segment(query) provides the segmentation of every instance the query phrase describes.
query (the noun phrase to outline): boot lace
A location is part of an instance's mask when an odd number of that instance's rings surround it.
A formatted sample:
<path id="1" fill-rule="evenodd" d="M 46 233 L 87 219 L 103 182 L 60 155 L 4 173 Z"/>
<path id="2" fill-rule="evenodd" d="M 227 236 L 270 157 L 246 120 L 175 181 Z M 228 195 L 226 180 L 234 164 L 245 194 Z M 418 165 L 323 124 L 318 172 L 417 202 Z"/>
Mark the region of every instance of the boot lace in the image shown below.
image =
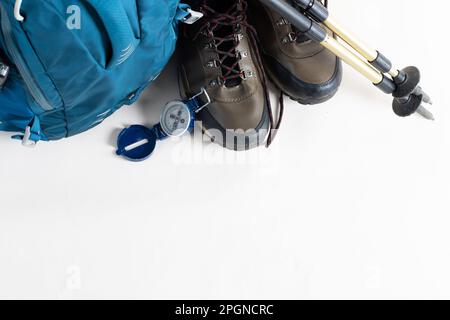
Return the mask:
<path id="1" fill-rule="evenodd" d="M 268 148 L 275 137 L 276 131 L 280 128 L 284 106 L 280 106 L 279 115 L 276 124 L 272 110 L 267 77 L 263 65 L 261 55 L 259 51 L 258 38 L 256 30 L 247 20 L 247 9 L 248 5 L 246 0 L 235 0 L 229 9 L 224 12 L 218 12 L 206 4 L 205 0 L 199 9 L 204 15 L 204 23 L 194 37 L 194 41 L 201 35 L 207 36 L 211 41 L 209 48 L 215 51 L 218 56 L 218 60 L 214 62 L 215 66 L 221 68 L 222 72 L 218 84 L 228 86 L 234 86 L 252 76 L 252 71 L 245 70 L 241 70 L 240 65 L 240 58 L 237 49 L 243 36 L 241 32 L 244 27 L 246 29 L 249 39 L 255 51 L 256 66 L 261 76 L 261 81 L 264 93 L 265 102 L 269 116 L 270 126 L 266 144 Z"/>
<path id="2" fill-rule="evenodd" d="M 221 68 L 222 74 L 220 77 L 220 83 L 229 86 L 239 85 L 240 80 L 244 80 L 249 76 L 248 71 L 240 70 L 239 60 L 243 57 L 240 57 L 237 48 L 243 36 L 241 32 L 242 27 L 246 27 L 252 37 L 252 27 L 248 24 L 246 15 L 247 5 L 246 1 L 238 0 L 225 12 L 219 12 L 209 6 L 205 2 L 200 9 L 205 16 L 205 22 L 194 38 L 194 41 L 199 35 L 204 35 L 210 39 L 209 48 L 215 51 L 219 58 L 214 62 L 212 66 Z"/>

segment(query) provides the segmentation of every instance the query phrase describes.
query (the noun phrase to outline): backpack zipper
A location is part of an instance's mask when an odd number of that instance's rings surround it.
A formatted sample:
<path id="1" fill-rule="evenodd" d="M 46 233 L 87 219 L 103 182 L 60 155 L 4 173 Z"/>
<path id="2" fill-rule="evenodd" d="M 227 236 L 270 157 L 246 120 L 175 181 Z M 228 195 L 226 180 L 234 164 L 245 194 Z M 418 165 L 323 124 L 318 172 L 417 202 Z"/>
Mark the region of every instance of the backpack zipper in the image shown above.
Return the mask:
<path id="1" fill-rule="evenodd" d="M 30 93 L 36 102 L 43 110 L 48 111 L 53 110 L 54 108 L 44 95 L 42 91 L 37 84 L 26 64 L 23 59 L 12 37 L 11 25 L 8 17 L 3 6 L 0 5 L 1 17 L 1 28 L 7 51 L 8 51 L 12 59 L 23 79 Z"/>

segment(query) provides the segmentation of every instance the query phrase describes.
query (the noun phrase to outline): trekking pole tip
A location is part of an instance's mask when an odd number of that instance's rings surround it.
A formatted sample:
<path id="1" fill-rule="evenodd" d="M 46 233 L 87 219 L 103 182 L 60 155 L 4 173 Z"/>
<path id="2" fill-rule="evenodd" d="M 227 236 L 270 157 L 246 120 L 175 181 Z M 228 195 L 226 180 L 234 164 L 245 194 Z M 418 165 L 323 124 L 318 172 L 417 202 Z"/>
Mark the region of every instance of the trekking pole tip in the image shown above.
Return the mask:
<path id="1" fill-rule="evenodd" d="M 394 98 L 393 105 L 394 112 L 401 117 L 406 117 L 416 113 L 428 120 L 434 121 L 435 119 L 432 113 L 424 107 L 427 105 L 432 105 L 433 103 L 429 95 L 423 91 L 420 85 L 420 81 L 421 77 L 419 69 L 415 67 L 407 67 L 399 72 L 399 75 L 394 80 L 397 86 L 397 87 L 393 94 Z"/>
<path id="2" fill-rule="evenodd" d="M 435 118 L 433 114 L 422 105 L 420 105 L 416 112 L 424 118 L 431 121 L 435 121 Z"/>

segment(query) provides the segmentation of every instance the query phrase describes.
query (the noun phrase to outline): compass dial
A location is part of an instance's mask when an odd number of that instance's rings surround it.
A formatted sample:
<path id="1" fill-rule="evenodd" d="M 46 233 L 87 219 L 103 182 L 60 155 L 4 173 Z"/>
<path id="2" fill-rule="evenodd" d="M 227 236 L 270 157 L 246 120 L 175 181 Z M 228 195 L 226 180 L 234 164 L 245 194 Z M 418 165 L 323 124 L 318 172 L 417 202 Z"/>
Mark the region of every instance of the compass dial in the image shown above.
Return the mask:
<path id="1" fill-rule="evenodd" d="M 190 126 L 191 122 L 191 112 L 189 108 L 186 104 L 181 101 L 172 101 L 167 104 L 162 113 L 161 118 L 161 126 L 164 132 L 169 136 L 173 136 L 178 137 L 184 135 L 188 130 Z"/>

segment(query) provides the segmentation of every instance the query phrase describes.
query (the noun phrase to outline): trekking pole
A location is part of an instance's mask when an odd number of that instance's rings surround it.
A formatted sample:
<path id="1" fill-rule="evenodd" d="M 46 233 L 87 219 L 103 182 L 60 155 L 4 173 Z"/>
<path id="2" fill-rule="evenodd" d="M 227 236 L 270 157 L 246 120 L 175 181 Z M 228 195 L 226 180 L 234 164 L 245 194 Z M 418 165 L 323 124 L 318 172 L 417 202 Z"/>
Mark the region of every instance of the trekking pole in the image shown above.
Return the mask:
<path id="1" fill-rule="evenodd" d="M 368 79 L 376 86 L 384 92 L 393 96 L 393 110 L 398 116 L 405 117 L 417 113 L 429 120 L 434 120 L 433 114 L 425 108 L 424 104 L 432 104 L 429 96 L 420 88 L 420 71 L 415 67 L 408 67 L 402 70 L 393 68 L 392 63 L 382 54 L 364 44 L 339 25 L 330 15 L 328 10 L 321 2 L 313 0 L 293 0 L 295 4 L 302 9 L 305 13 L 281 0 L 259 0 L 265 5 L 278 13 L 291 23 L 302 33 L 312 40 L 318 42 L 330 51 Z M 329 34 L 324 26 L 328 28 L 349 45 L 355 52 L 346 47 Z M 362 59 L 357 53 L 363 57 Z"/>

